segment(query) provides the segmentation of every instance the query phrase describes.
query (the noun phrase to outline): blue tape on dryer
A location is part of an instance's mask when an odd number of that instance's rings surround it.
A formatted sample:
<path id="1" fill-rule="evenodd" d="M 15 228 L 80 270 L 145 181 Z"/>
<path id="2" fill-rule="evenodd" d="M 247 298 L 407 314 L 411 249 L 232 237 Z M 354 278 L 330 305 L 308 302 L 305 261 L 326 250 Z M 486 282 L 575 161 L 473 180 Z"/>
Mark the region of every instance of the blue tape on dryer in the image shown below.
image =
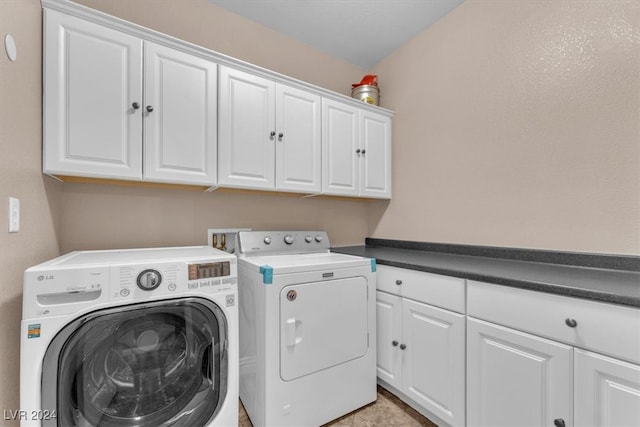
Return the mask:
<path id="1" fill-rule="evenodd" d="M 377 270 L 377 266 L 376 261 L 373 257 L 371 260 L 370 258 L 371 266 L 371 272 L 376 272 Z"/>
<path id="2" fill-rule="evenodd" d="M 263 283 L 266 285 L 271 285 L 273 282 L 273 267 L 272 267 L 268 265 L 263 265 L 265 266 L 260 266 L 260 272 L 263 276 Z"/>

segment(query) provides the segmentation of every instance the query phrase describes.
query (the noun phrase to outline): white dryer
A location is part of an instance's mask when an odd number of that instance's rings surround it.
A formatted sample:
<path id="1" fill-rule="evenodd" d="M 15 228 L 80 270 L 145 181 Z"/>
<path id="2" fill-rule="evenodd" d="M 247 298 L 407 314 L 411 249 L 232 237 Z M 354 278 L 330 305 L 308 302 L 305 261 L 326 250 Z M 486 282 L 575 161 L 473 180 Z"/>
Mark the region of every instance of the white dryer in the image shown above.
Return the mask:
<path id="1" fill-rule="evenodd" d="M 375 260 L 329 252 L 330 244 L 326 232 L 240 232 L 238 265 L 240 310 L 240 397 L 254 426 L 319 426 L 376 400 L 376 375 Z"/>
<path id="2" fill-rule="evenodd" d="M 238 424 L 238 346 L 237 261 L 235 256 L 206 246 L 192 247 L 73 252 L 28 269 L 24 275 L 23 316 L 21 331 L 21 365 L 20 416 L 22 426 L 150 426 L 233 426 Z"/>

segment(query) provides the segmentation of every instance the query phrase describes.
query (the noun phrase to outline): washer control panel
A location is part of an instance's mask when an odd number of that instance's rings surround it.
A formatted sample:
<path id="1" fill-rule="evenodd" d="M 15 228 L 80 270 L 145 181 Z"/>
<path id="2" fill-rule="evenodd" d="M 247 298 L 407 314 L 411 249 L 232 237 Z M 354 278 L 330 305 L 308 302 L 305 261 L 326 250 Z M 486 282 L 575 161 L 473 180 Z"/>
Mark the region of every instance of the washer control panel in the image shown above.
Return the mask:
<path id="1" fill-rule="evenodd" d="M 328 252 L 330 248 L 330 244 L 327 233 L 323 231 L 249 231 L 238 233 L 239 249 L 240 254 L 249 255 L 311 253 Z"/>
<path id="2" fill-rule="evenodd" d="M 237 265 L 235 259 L 215 261 L 211 260 L 199 262 L 172 262 L 143 265 L 136 265 L 112 267 L 111 276 L 115 281 L 111 283 L 110 296 L 111 300 L 134 300 L 142 298 L 179 295 L 196 290 L 207 293 L 215 293 L 229 289 L 231 285 L 237 284 Z"/>

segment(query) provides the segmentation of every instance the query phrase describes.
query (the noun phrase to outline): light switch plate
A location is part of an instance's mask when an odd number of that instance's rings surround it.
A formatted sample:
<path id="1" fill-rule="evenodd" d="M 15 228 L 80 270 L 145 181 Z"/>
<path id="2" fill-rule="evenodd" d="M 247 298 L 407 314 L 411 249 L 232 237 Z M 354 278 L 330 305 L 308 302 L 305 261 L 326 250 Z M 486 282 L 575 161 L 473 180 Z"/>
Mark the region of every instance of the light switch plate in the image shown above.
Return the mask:
<path id="1" fill-rule="evenodd" d="M 9 233 L 15 233 L 19 232 L 20 224 L 20 202 L 18 198 L 9 197 Z"/>

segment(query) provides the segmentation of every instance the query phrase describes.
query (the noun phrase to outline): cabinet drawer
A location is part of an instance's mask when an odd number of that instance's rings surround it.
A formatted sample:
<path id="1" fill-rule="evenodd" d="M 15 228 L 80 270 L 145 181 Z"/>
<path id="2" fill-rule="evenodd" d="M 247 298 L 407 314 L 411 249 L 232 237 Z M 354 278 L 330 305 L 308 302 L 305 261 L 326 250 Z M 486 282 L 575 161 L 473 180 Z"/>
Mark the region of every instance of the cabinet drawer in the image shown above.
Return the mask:
<path id="1" fill-rule="evenodd" d="M 456 278 L 400 268 L 378 265 L 377 272 L 377 289 L 386 292 L 454 311 L 464 313 L 465 304 L 464 295 L 464 279 Z"/>
<path id="2" fill-rule="evenodd" d="M 471 316 L 563 342 L 582 348 L 624 359 L 636 363 L 640 363 L 640 309 L 538 292 L 479 282 L 468 281 L 467 296 L 467 314 Z M 575 327 L 567 326 L 571 318 L 575 321 Z"/>

